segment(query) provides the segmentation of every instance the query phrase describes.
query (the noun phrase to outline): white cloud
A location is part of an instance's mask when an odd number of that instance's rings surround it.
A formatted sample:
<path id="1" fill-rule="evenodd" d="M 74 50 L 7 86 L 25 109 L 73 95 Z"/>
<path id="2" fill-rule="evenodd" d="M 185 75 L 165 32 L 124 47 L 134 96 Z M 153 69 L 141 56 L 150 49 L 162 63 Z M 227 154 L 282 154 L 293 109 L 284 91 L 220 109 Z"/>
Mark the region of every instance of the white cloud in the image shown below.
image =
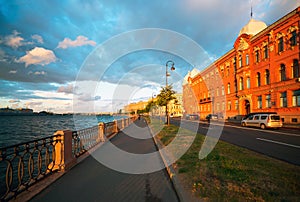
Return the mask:
<path id="1" fill-rule="evenodd" d="M 74 88 L 73 84 L 70 84 L 66 86 L 60 86 L 57 90 L 58 93 L 72 94 L 74 89 Z"/>
<path id="2" fill-rule="evenodd" d="M 17 72 L 17 70 L 11 70 L 10 69 L 9 74 L 16 74 Z"/>
<path id="3" fill-rule="evenodd" d="M 33 74 L 38 75 L 45 75 L 47 73 L 44 71 L 37 71 Z"/>
<path id="4" fill-rule="evenodd" d="M 18 60 L 17 61 L 17 62 L 22 63 L 24 62 L 26 67 L 32 64 L 37 65 L 41 65 L 43 66 L 56 61 L 57 59 L 53 51 L 45 49 L 41 47 L 35 47 L 35 48 L 29 51 L 27 51 L 26 55 L 25 55 Z"/>
<path id="5" fill-rule="evenodd" d="M 15 100 L 9 100 L 9 103 L 19 103 L 21 101 L 19 100 L 13 99 Z"/>
<path id="6" fill-rule="evenodd" d="M 17 35 L 21 34 L 20 33 L 16 31 L 13 31 L 13 34 L 9 35 L 4 37 L 4 44 L 13 48 L 18 48 L 18 47 L 23 45 L 22 41 L 24 41 L 24 38 L 23 38 Z"/>
<path id="7" fill-rule="evenodd" d="M 69 38 L 65 38 L 61 43 L 60 41 L 57 47 L 58 48 L 67 49 L 65 48 L 74 47 L 88 45 L 95 46 L 96 44 L 96 42 L 91 40 L 88 40 L 88 38 L 84 36 L 79 36 L 76 38 L 77 39 L 73 41 Z"/>
<path id="8" fill-rule="evenodd" d="M 34 34 L 36 35 L 32 35 L 31 38 L 37 41 L 38 43 L 43 44 L 44 43 L 43 39 L 40 35 Z"/>

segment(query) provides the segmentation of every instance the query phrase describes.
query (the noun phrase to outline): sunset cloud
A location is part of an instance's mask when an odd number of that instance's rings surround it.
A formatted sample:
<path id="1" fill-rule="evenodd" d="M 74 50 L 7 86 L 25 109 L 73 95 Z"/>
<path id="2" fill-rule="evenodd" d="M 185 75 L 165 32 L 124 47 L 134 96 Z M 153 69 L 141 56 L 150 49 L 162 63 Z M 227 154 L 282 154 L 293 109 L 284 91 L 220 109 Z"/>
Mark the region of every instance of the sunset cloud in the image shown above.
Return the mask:
<path id="1" fill-rule="evenodd" d="M 33 35 L 30 37 L 39 43 L 42 44 L 44 43 L 43 39 L 40 35 L 34 34 L 36 35 Z"/>
<path id="2" fill-rule="evenodd" d="M 23 45 L 24 38 L 20 37 L 19 35 L 20 33 L 15 30 L 14 30 L 12 34 L 4 37 L 4 44 L 13 48 L 18 48 L 18 47 Z"/>
<path id="3" fill-rule="evenodd" d="M 69 38 L 65 38 L 61 43 L 60 41 L 57 48 L 60 48 L 65 49 L 71 47 L 75 47 L 87 45 L 95 46 L 96 44 L 96 42 L 91 40 L 88 40 L 88 38 L 84 36 L 79 36 L 76 38 L 77 39 L 73 41 Z"/>
<path id="4" fill-rule="evenodd" d="M 57 59 L 53 51 L 45 49 L 41 47 L 35 47 L 35 48 L 27 52 L 26 55 L 25 55 L 18 60 L 16 61 L 20 63 L 25 63 L 25 67 L 27 67 L 32 64 L 36 65 L 40 65 L 44 66 L 51 63 L 56 61 Z"/>

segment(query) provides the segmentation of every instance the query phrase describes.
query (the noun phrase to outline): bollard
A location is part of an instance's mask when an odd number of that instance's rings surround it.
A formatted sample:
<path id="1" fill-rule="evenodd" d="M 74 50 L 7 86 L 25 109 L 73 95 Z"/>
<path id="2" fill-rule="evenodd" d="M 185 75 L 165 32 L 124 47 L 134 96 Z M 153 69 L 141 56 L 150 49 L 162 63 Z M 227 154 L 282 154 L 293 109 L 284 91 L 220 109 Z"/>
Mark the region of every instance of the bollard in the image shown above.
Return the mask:
<path id="1" fill-rule="evenodd" d="M 114 133 L 118 133 L 118 127 L 117 120 L 114 120 Z"/>
<path id="2" fill-rule="evenodd" d="M 121 123 L 122 127 L 123 130 L 125 127 L 125 122 L 124 124 L 125 120 L 123 117 L 121 121 L 122 125 Z"/>
<path id="3" fill-rule="evenodd" d="M 53 171 L 55 170 L 64 171 L 70 168 L 76 163 L 76 159 L 73 157 L 72 150 L 72 131 L 68 130 L 63 130 L 65 131 L 58 131 L 53 135 L 62 135 L 54 137 L 54 142 L 53 142 L 55 150 L 55 154 L 54 155 L 55 157 L 53 163 L 52 161 L 48 167 L 48 168 L 52 168 L 52 172 Z"/>
<path id="4" fill-rule="evenodd" d="M 98 125 L 98 137 L 97 142 L 104 142 L 105 141 L 104 136 L 104 123 L 102 122 L 101 121 Z"/>

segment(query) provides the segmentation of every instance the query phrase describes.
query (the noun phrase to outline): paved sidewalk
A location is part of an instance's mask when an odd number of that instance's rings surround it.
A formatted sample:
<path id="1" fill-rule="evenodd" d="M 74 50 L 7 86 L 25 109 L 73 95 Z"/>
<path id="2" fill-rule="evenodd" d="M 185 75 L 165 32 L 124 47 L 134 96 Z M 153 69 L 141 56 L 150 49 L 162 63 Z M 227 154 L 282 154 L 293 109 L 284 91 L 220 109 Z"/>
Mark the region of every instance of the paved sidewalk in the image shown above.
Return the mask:
<path id="1" fill-rule="evenodd" d="M 115 171 L 103 165 L 97 161 L 91 156 L 88 157 L 70 170 L 64 175 L 32 199 L 31 201 L 105 201 L 167 201 L 178 202 L 178 198 L 169 179 L 165 170 L 161 170 L 150 174 L 127 174 Z M 153 141 L 147 124 L 145 119 L 137 120 L 137 121 L 111 139 L 110 141 L 119 148 L 129 152 L 138 154 L 155 152 L 156 148 Z M 140 139 L 134 138 L 138 135 L 144 138 L 149 137 L 146 139 Z M 104 144 L 97 150 L 99 150 L 106 145 Z M 161 161 L 159 155 L 157 160 Z M 132 165 L 135 166 L 144 166 L 142 165 Z"/>

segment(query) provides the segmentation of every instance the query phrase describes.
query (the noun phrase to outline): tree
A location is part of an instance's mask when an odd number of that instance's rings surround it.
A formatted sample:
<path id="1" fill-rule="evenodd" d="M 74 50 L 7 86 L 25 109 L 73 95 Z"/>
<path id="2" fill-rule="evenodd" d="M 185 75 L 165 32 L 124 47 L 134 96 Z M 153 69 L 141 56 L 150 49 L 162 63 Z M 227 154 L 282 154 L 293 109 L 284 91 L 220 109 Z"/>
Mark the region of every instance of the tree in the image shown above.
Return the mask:
<path id="1" fill-rule="evenodd" d="M 149 113 L 150 110 L 156 107 L 156 102 L 155 102 L 152 100 L 148 102 L 145 108 L 145 112 Z"/>
<path id="2" fill-rule="evenodd" d="M 169 125 L 169 120 L 168 109 L 168 105 L 171 100 L 175 100 L 176 103 L 176 97 L 174 95 L 176 92 L 173 90 L 171 85 L 169 85 L 167 86 L 162 88 L 160 92 L 157 96 L 157 101 L 156 101 L 159 106 L 165 106 L 166 110 L 166 124 Z"/>
<path id="3" fill-rule="evenodd" d="M 171 88 L 174 88 L 170 85 L 169 85 L 165 87 L 162 87 L 161 91 L 160 92 L 157 96 L 157 101 L 156 101 L 159 106 L 167 106 L 168 104 L 171 100 L 175 100 L 176 103 L 176 97 L 174 95 L 176 92 Z"/>

